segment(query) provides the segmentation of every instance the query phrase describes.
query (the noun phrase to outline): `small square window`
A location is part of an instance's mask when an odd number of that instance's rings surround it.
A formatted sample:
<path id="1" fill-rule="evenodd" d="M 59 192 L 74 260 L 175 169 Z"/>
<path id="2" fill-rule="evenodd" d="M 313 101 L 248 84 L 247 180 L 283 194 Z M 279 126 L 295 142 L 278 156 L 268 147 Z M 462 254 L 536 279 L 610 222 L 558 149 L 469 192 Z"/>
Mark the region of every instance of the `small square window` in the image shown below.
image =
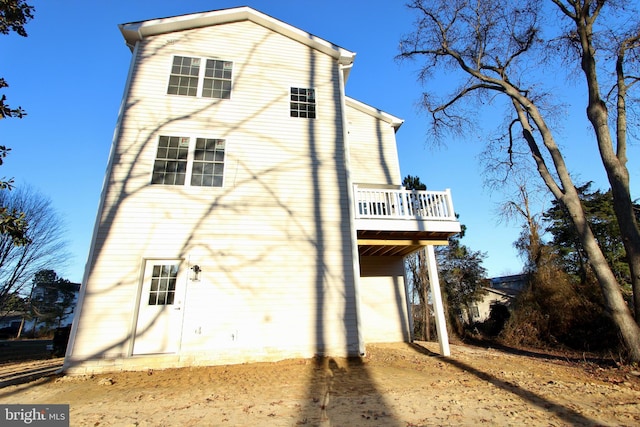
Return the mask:
<path id="1" fill-rule="evenodd" d="M 316 113 L 315 90 L 308 88 L 301 88 L 291 87 L 290 100 L 290 117 L 311 118 L 316 118 Z"/>

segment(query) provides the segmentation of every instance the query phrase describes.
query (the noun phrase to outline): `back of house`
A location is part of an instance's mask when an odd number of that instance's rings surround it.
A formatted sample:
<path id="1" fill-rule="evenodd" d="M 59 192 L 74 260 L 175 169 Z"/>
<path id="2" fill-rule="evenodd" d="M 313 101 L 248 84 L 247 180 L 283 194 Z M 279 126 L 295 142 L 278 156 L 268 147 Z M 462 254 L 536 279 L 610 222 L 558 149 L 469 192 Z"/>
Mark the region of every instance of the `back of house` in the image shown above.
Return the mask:
<path id="1" fill-rule="evenodd" d="M 401 179 L 394 134 L 403 121 L 345 96 L 344 87 L 356 54 L 254 10 L 242 7 L 120 25 L 120 29 L 133 55 L 112 147 L 77 312 L 64 366 L 71 373 L 247 362 L 319 355 L 354 356 L 363 354 L 367 342 L 410 340 L 402 256 L 360 256 L 356 223 L 355 183 L 400 189 Z"/>

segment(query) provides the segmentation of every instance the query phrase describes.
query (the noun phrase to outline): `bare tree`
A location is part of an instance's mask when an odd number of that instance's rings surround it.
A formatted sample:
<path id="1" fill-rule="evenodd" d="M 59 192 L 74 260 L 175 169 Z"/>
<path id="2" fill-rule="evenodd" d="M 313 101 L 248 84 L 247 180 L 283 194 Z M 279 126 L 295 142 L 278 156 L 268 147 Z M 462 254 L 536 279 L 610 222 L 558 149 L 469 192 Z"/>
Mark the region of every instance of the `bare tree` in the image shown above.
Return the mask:
<path id="1" fill-rule="evenodd" d="M 640 362 L 640 328 L 636 320 L 640 318 L 640 229 L 633 214 L 627 166 L 627 114 L 632 108 L 629 90 L 640 78 L 637 59 L 640 52 L 640 19 L 635 2 L 598 0 L 517 0 L 508 2 L 483 0 L 414 0 L 407 5 L 418 14 L 415 31 L 401 41 L 399 58 L 424 59 L 420 77 L 425 79 L 442 70 L 460 72 L 461 85 L 441 100 L 424 94 L 423 105 L 430 113 L 436 134 L 444 130 L 458 131 L 474 121 L 469 108 L 472 101 L 503 106 L 512 119 L 503 153 L 504 165 L 515 164 L 519 159 L 517 154 L 526 151 L 533 160 L 538 173 L 548 189 L 570 214 L 602 290 L 608 311 L 621 334 L 633 361 Z M 559 127 L 551 128 L 561 114 L 559 107 L 551 105 L 552 97 L 543 88 L 548 71 L 574 73 L 577 68 L 586 79 L 587 118 L 595 134 L 599 151 L 613 192 L 616 213 L 631 269 L 636 319 L 624 301 L 620 287 L 590 228 L 562 151 L 556 141 Z M 515 135 L 516 128 L 521 131 L 521 139 Z M 610 109 L 615 117 L 610 122 Z"/>
<path id="2" fill-rule="evenodd" d="M 64 237 L 64 229 L 62 220 L 53 208 L 49 199 L 30 188 L 18 188 L 11 191 L 0 191 L 0 205 L 25 213 L 25 217 L 29 224 L 27 232 L 28 244 L 17 244 L 11 236 L 7 234 L 0 235 L 0 316 L 4 310 L 4 304 L 11 296 L 20 294 L 27 295 L 29 290 L 26 288 L 31 284 L 31 280 L 37 272 L 46 269 L 59 268 L 67 262 L 69 258 Z"/>
<path id="3" fill-rule="evenodd" d="M 502 215 L 508 220 L 512 219 L 522 222 L 522 228 L 520 236 L 515 243 L 516 247 L 523 256 L 525 260 L 525 271 L 530 272 L 535 271 L 541 258 L 544 246 L 541 235 L 542 226 L 540 220 L 541 214 L 536 214 L 532 211 L 530 191 L 529 193 L 526 183 L 522 182 L 517 185 L 517 194 L 510 200 L 504 203 L 502 207 Z"/>
<path id="4" fill-rule="evenodd" d="M 412 313 L 414 321 L 418 321 L 419 332 L 420 338 L 427 341 L 431 341 L 431 324 L 430 320 L 431 314 L 431 310 L 429 304 L 429 288 L 428 267 L 426 258 L 425 248 L 406 257 L 406 265 L 409 275 L 409 292 L 411 296 L 412 306 Z M 414 304 L 417 300 L 418 304 Z"/>
<path id="5" fill-rule="evenodd" d="M 414 313 L 414 308 L 412 303 L 412 312 L 415 320 L 419 320 L 420 332 L 421 338 L 430 341 L 431 339 L 431 328 L 430 319 L 431 313 L 429 305 L 429 286 L 428 269 L 426 255 L 426 250 L 423 249 L 408 256 L 406 260 L 406 266 L 409 273 L 412 302 L 417 296 L 419 313 Z M 427 189 L 426 185 L 422 183 L 420 177 L 408 175 L 403 180 L 403 186 L 409 190 L 419 190 L 423 191 Z"/>

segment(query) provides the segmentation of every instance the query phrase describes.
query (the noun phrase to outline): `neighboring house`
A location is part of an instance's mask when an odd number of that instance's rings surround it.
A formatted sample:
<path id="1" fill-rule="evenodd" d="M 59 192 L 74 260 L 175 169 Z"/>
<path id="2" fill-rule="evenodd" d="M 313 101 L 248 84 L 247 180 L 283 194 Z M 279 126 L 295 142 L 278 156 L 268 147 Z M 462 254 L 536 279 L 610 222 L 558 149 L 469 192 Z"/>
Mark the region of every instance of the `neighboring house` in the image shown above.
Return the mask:
<path id="1" fill-rule="evenodd" d="M 295 357 L 364 355 L 366 343 L 411 340 L 403 261 L 404 256 L 427 245 L 436 288 L 438 284 L 432 245 L 445 244 L 449 236 L 460 231 L 449 191 L 404 191 L 394 136 L 403 120 L 345 96 L 345 85 L 356 54 L 250 8 L 243 7 L 119 25 L 133 55 L 107 169 L 76 319 L 73 325 L 65 362 L 67 372 L 82 372 L 267 361 Z M 440 346 L 448 351 L 446 333 Z"/>
<path id="2" fill-rule="evenodd" d="M 490 279 L 492 289 L 500 290 L 509 295 L 515 297 L 526 288 L 528 276 L 525 274 L 519 274 L 515 275 L 511 275 L 507 276 L 495 277 Z"/>
<path id="3" fill-rule="evenodd" d="M 73 320 L 75 307 L 78 299 L 80 284 L 72 283 L 60 283 L 44 284 L 40 283 L 34 286 L 29 297 L 32 302 L 24 304 L 29 305 L 29 311 L 13 311 L 0 315 L 0 339 L 30 336 L 46 335 L 56 328 L 70 326 Z"/>
<path id="4" fill-rule="evenodd" d="M 471 322 L 484 322 L 490 317 L 492 306 L 499 304 L 510 307 L 516 296 L 526 287 L 527 279 L 527 274 L 519 274 L 517 275 L 503 276 L 490 279 L 491 286 L 484 289 L 487 291 L 482 300 L 478 301 L 470 307 L 469 318 Z"/>
<path id="5" fill-rule="evenodd" d="M 15 338 L 19 330 L 23 320 L 25 313 L 21 311 L 10 311 L 0 315 L 0 340 L 6 339 Z"/>
<path id="6" fill-rule="evenodd" d="M 74 314 L 78 299 L 80 284 L 67 282 L 56 282 L 54 283 L 39 283 L 34 286 L 31 295 L 31 318 L 23 326 L 23 331 L 50 330 L 66 326 L 71 325 L 74 317 Z"/>

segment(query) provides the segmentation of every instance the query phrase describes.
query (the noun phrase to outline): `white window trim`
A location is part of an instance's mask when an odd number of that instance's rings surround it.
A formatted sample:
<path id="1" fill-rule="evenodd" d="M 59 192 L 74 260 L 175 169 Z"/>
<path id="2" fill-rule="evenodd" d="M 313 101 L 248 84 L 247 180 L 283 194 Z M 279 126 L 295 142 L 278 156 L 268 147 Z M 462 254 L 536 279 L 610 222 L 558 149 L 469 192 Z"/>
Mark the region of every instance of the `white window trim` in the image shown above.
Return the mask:
<path id="1" fill-rule="evenodd" d="M 198 55 L 177 52 L 171 54 L 169 57 L 168 71 L 164 87 L 164 95 L 170 97 L 191 98 L 220 101 L 230 101 L 233 97 L 234 89 L 233 91 L 235 75 L 235 62 L 230 60 L 217 57 L 206 57 Z M 172 74 L 173 61 L 176 56 L 186 57 L 200 59 L 200 65 L 199 67 L 197 91 L 195 96 L 172 94 L 167 93 L 167 90 Z M 229 99 L 223 98 L 203 97 L 202 95 L 204 83 L 206 64 L 206 59 L 231 62 L 232 66 L 231 81 L 231 90 Z"/>
<path id="2" fill-rule="evenodd" d="M 318 89 L 314 86 L 310 87 L 305 84 L 290 84 L 287 89 L 288 96 L 287 101 L 288 99 L 287 108 L 287 112 L 289 119 L 297 119 L 318 120 L 320 115 L 318 104 Z M 314 99 L 315 111 L 315 118 L 311 119 L 308 118 L 294 117 L 291 116 L 291 88 L 306 89 L 310 89 L 314 90 L 314 95 L 315 95 Z"/>
<path id="3" fill-rule="evenodd" d="M 148 184 L 152 187 L 191 188 L 214 189 L 224 189 L 227 172 L 228 139 L 226 137 L 206 135 L 207 134 L 179 132 L 181 131 L 166 131 L 155 135 L 155 143 L 154 150 L 152 154 L 151 164 Z M 161 136 L 189 138 L 189 145 L 187 157 L 187 167 L 185 173 L 185 183 L 181 185 L 162 184 L 158 183 L 156 184 L 152 183 L 153 177 L 153 171 L 156 159 Z M 211 139 L 221 139 L 225 141 L 224 160 L 223 165 L 222 186 L 198 186 L 190 184 L 195 156 L 195 151 L 196 141 L 198 138 Z"/>

